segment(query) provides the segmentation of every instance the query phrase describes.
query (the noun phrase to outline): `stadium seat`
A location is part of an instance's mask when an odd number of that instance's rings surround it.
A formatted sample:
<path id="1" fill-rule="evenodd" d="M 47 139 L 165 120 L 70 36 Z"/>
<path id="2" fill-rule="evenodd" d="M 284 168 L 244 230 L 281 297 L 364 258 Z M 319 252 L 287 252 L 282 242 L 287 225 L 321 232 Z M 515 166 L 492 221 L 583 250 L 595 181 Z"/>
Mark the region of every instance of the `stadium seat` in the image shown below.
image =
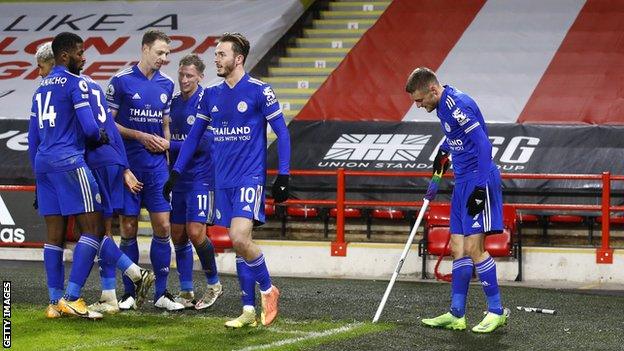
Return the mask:
<path id="1" fill-rule="evenodd" d="M 590 245 L 593 245 L 593 225 L 594 223 L 593 216 L 589 215 L 585 216 L 586 215 L 568 214 L 562 213 L 564 214 L 553 214 L 546 217 L 545 218 L 546 223 L 544 227 L 544 231 L 543 235 L 546 244 L 550 241 L 547 235 L 547 230 L 549 227 L 556 226 L 577 227 L 586 226 L 588 231 L 588 241 Z"/>
<path id="2" fill-rule="evenodd" d="M 232 249 L 232 243 L 228 233 L 228 229 L 224 227 L 214 225 L 216 226 L 207 226 L 207 234 L 214 246 L 216 252 L 221 253 L 228 249 Z"/>
<path id="3" fill-rule="evenodd" d="M 276 207 L 275 205 L 265 204 L 265 216 L 267 217 L 271 217 L 275 216 L 276 212 Z"/>
<path id="4" fill-rule="evenodd" d="M 319 216 L 319 210 L 316 208 L 312 207 L 308 207 L 304 205 L 305 206 L 288 206 L 286 210 L 287 215 L 292 217 L 305 218 L 303 219 L 311 218 L 315 218 Z"/>
<path id="5" fill-rule="evenodd" d="M 329 226 L 329 222 L 330 218 L 337 218 L 337 208 L 332 208 L 328 210 L 326 208 L 323 213 L 324 221 L 324 237 L 328 239 Z M 351 218 L 361 218 L 364 212 L 360 209 L 354 208 L 344 208 L 344 219 Z"/>
<path id="6" fill-rule="evenodd" d="M 422 271 L 421 275 L 422 279 L 427 279 L 426 266 L 427 255 L 444 256 L 451 256 L 451 250 L 449 245 L 450 235 L 449 229 L 450 221 L 450 204 L 432 204 L 426 216 L 426 223 L 423 238 L 419 243 L 419 254 L 422 258 Z M 487 235 L 485 239 L 484 246 L 485 250 L 493 257 L 515 257 L 518 261 L 518 274 L 515 280 L 522 281 L 522 247 L 520 235 L 518 231 L 518 220 L 515 208 L 511 205 L 503 205 L 503 232 L 501 233 Z"/>
<path id="7" fill-rule="evenodd" d="M 368 212 L 367 219 L 367 238 L 370 239 L 372 230 L 372 219 L 393 220 L 403 220 L 408 218 L 404 211 L 390 208 L 386 208 L 384 209 L 373 209 Z"/>

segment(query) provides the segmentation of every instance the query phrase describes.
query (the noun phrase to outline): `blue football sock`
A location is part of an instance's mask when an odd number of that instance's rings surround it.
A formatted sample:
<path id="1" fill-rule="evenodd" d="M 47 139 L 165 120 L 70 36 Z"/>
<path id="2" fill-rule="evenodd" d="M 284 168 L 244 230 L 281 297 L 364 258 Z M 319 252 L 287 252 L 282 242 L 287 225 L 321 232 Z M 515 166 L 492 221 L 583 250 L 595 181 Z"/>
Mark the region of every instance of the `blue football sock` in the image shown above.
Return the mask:
<path id="1" fill-rule="evenodd" d="M 83 233 L 80 238 L 74 250 L 72 267 L 65 296 L 67 300 L 72 301 L 77 300 L 81 295 L 81 290 L 87 279 L 92 267 L 99 248 L 99 240 L 95 235 Z"/>
<path id="2" fill-rule="evenodd" d="M 64 276 L 63 253 L 63 248 L 50 244 L 45 243 L 44 246 L 44 263 L 47 279 L 47 284 L 49 292 L 50 304 L 56 304 L 59 299 L 63 297 L 64 287 Z"/>
<path id="3" fill-rule="evenodd" d="M 267 291 L 271 289 L 272 284 L 270 276 L 265 262 L 264 255 L 260 253 L 260 256 L 248 262 L 246 262 L 252 271 L 256 282 L 258 282 L 261 291 Z"/>
<path id="4" fill-rule="evenodd" d="M 207 283 L 211 285 L 219 282 L 214 246 L 210 240 L 207 239 L 203 242 L 195 247 L 203 270 L 205 274 L 207 279 Z"/>
<path id="5" fill-rule="evenodd" d="M 152 239 L 150 251 L 150 257 L 156 278 L 155 283 L 155 287 L 154 302 L 163 295 L 166 289 L 171 257 L 170 237 L 161 237 L 153 236 Z"/>
<path id="6" fill-rule="evenodd" d="M 192 274 L 193 266 L 193 254 L 192 245 L 188 240 L 185 244 L 179 245 L 174 246 L 175 250 L 176 258 L 177 269 L 180 283 L 180 291 L 193 291 L 193 278 Z"/>
<path id="7" fill-rule="evenodd" d="M 460 317 L 464 316 L 465 312 L 466 299 L 469 287 L 470 280 L 472 276 L 473 267 L 473 263 L 470 257 L 463 257 L 453 261 L 451 287 L 451 305 L 450 312 L 456 317 Z"/>
<path id="8" fill-rule="evenodd" d="M 256 281 L 253 272 L 242 257 L 236 256 L 236 262 L 237 274 L 241 291 L 241 299 L 244 306 L 255 306 L 255 287 Z"/>
<path id="9" fill-rule="evenodd" d="M 139 251 L 137 242 L 136 238 L 122 238 L 120 244 L 120 250 L 134 263 L 138 264 L 139 255 Z M 124 275 L 123 274 L 123 278 L 124 290 L 125 294 L 135 295 L 135 291 L 134 284 L 130 278 Z"/>
<path id="10" fill-rule="evenodd" d="M 488 258 L 483 261 L 475 264 L 476 269 L 484 291 L 487 298 L 488 311 L 499 315 L 503 314 L 503 311 L 500 294 L 497 280 L 496 267 L 495 262 L 492 257 L 488 256 Z"/>

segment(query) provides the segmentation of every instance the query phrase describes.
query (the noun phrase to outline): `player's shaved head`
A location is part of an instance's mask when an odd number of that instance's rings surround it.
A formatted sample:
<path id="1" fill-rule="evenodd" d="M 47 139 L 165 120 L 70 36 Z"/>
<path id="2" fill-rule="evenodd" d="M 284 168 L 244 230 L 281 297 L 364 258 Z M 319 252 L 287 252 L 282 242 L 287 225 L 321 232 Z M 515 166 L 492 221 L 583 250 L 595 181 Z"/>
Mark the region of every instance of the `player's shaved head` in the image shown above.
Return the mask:
<path id="1" fill-rule="evenodd" d="M 76 34 L 68 32 L 63 32 L 54 37 L 51 45 L 52 49 L 55 59 L 59 59 L 60 55 L 65 52 L 65 53 L 69 53 L 76 50 L 77 44 L 83 44 L 83 39 Z"/>
<path id="2" fill-rule="evenodd" d="M 432 84 L 438 86 L 439 84 L 438 80 L 434 72 L 430 69 L 426 67 L 418 67 L 411 73 L 407 81 L 405 89 L 407 93 L 411 94 L 417 91 L 424 91 L 429 89 Z"/>
<path id="3" fill-rule="evenodd" d="M 153 45 L 156 40 L 161 40 L 168 44 L 171 42 L 171 39 L 163 32 L 159 30 L 154 29 L 150 29 L 145 32 L 142 39 L 142 46 L 147 44 L 150 48 Z"/>
<path id="4" fill-rule="evenodd" d="M 232 49 L 236 57 L 238 55 L 243 55 L 243 64 L 244 64 L 249 53 L 250 49 L 250 45 L 249 41 L 245 37 L 245 36 L 240 33 L 230 33 L 226 32 L 219 38 L 218 42 L 220 43 L 224 42 L 228 42 L 232 43 Z"/>

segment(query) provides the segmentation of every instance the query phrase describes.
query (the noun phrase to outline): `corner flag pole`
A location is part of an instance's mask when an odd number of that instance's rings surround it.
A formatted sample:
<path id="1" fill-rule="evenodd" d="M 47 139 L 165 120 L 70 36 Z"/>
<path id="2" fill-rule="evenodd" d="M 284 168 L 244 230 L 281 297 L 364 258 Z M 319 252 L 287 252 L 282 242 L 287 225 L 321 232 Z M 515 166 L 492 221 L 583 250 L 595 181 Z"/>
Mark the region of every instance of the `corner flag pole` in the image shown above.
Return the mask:
<path id="1" fill-rule="evenodd" d="M 403 265 L 413 241 L 430 201 L 434 199 L 438 189 L 438 186 L 442 176 L 442 170 L 438 173 L 435 173 L 430 182 L 428 190 L 423 201 L 423 204 L 420 210 L 416 222 L 412 228 L 407 242 L 388 285 L 373 319 L 373 323 L 377 323 L 384 308 L 390 293 Z"/>

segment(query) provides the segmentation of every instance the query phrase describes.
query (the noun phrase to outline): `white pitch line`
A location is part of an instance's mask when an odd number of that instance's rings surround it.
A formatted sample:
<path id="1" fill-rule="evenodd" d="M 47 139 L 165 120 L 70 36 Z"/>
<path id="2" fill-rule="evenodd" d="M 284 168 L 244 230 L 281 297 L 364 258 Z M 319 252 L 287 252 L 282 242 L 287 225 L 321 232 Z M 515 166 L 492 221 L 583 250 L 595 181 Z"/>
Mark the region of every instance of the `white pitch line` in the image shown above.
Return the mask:
<path id="1" fill-rule="evenodd" d="M 325 337 L 334 335 L 349 331 L 353 329 L 362 325 L 363 323 L 359 322 L 359 323 L 348 324 L 344 326 L 337 328 L 328 330 L 321 332 L 310 332 L 303 336 L 295 338 L 281 340 L 268 344 L 252 346 L 237 350 L 239 351 L 243 351 L 262 350 L 296 343 L 313 339 Z"/>

